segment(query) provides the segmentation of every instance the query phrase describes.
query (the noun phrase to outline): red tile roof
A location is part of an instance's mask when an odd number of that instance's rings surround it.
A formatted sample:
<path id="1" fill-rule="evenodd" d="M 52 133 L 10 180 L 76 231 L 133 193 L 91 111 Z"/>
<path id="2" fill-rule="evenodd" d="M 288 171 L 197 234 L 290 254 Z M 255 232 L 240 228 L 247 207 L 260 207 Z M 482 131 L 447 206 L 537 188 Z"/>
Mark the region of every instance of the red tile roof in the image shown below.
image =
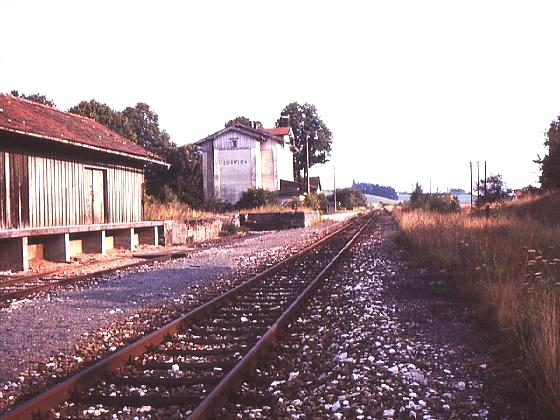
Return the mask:
<path id="1" fill-rule="evenodd" d="M 27 100 L 0 93 L 0 130 L 15 132 L 54 141 L 73 144 L 77 146 L 104 151 L 110 153 L 122 154 L 142 160 L 152 161 L 158 163 L 165 163 L 162 158 L 89 118 L 61 111 L 54 108 Z"/>
<path id="2" fill-rule="evenodd" d="M 278 136 L 289 135 L 289 132 L 290 128 L 288 127 L 278 127 L 274 128 L 262 128 L 262 131 L 264 131 L 272 135 Z"/>

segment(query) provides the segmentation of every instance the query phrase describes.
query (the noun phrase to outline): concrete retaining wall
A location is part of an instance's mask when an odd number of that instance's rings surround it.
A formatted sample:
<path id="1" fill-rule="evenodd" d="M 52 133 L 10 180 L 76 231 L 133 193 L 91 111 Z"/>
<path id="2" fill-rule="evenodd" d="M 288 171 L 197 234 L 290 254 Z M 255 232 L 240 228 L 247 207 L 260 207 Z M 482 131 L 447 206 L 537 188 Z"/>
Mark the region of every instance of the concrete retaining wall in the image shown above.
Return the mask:
<path id="1" fill-rule="evenodd" d="M 267 230 L 286 229 L 302 227 L 307 227 L 320 221 L 320 215 L 318 211 L 306 211 L 304 212 L 289 212 L 267 213 L 250 213 L 240 215 L 240 221 L 242 225 L 252 230 Z"/>
<path id="2" fill-rule="evenodd" d="M 185 220 L 173 220 L 165 221 L 164 226 L 164 242 L 165 246 L 180 245 L 193 242 L 199 242 L 219 237 L 222 230 L 222 226 L 226 224 L 233 224 L 239 227 L 239 215 L 225 215 L 208 218 Z"/>

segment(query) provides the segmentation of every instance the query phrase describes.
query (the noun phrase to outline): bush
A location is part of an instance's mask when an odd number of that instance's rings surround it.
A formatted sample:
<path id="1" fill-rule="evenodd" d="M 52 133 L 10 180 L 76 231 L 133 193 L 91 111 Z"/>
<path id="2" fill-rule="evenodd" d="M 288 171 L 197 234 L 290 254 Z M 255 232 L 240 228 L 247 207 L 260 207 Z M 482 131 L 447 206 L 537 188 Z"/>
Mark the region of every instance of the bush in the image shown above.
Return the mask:
<path id="1" fill-rule="evenodd" d="M 328 201 L 326 197 L 323 193 L 318 194 L 312 193 L 313 194 L 306 195 L 303 203 L 305 207 L 312 208 L 310 209 L 316 210 L 327 211 L 328 205 Z"/>
<path id="2" fill-rule="evenodd" d="M 450 194 L 440 193 L 427 194 L 423 193 L 421 188 L 418 184 L 415 190 L 411 195 L 409 203 L 409 208 L 413 210 L 423 210 L 441 213 L 451 213 L 460 211 L 460 205 L 458 199 Z"/>
<path id="3" fill-rule="evenodd" d="M 234 223 L 229 222 L 223 224 L 221 229 L 220 236 L 227 236 L 234 235 L 240 232 L 245 232 L 246 230 L 247 229 L 238 226 Z"/>
<path id="4" fill-rule="evenodd" d="M 240 199 L 235 206 L 239 209 L 247 209 L 266 206 L 272 205 L 276 205 L 276 194 L 272 191 L 261 188 L 250 188 L 243 193 Z"/>
<path id="5" fill-rule="evenodd" d="M 204 209 L 209 212 L 216 213 L 224 213 L 232 211 L 234 207 L 231 203 L 213 198 L 209 198 L 204 205 Z"/>
<path id="6" fill-rule="evenodd" d="M 356 189 L 352 188 L 345 188 L 343 189 L 337 190 L 337 202 L 339 202 L 342 208 L 351 209 L 358 207 L 364 207 L 368 204 L 364 194 L 360 191 Z M 329 196 L 329 201 L 333 201 L 335 196 Z"/>

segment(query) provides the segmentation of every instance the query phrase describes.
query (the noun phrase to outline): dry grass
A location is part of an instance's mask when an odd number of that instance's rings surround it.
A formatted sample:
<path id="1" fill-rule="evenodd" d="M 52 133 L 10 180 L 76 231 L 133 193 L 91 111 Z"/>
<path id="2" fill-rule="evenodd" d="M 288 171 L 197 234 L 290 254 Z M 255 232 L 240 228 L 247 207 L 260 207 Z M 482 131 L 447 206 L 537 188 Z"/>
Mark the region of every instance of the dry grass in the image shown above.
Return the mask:
<path id="1" fill-rule="evenodd" d="M 144 220 L 185 220 L 190 219 L 215 216 L 215 213 L 193 209 L 183 203 L 176 201 L 162 203 L 151 197 L 145 200 L 144 207 Z M 279 205 L 268 205 L 255 208 L 237 210 L 234 212 L 245 213 L 261 213 L 284 212 L 293 212 L 293 208 Z M 311 211 L 312 209 L 302 206 L 296 211 Z"/>
<path id="2" fill-rule="evenodd" d="M 176 201 L 162 203 L 154 199 L 145 200 L 144 207 L 144 220 L 186 220 L 196 218 L 211 216 L 211 214 L 206 212 L 195 210 L 183 203 Z"/>
<path id="3" fill-rule="evenodd" d="M 401 228 L 401 238 L 413 248 L 414 262 L 437 271 L 448 271 L 462 285 L 462 289 L 480 305 L 481 312 L 499 331 L 505 342 L 512 344 L 524 357 L 531 385 L 537 396 L 552 416 L 560 417 L 560 193 L 544 196 L 501 208 L 498 214 L 489 219 L 474 217 L 465 213 L 445 215 L 425 212 L 410 212 L 394 211 Z"/>

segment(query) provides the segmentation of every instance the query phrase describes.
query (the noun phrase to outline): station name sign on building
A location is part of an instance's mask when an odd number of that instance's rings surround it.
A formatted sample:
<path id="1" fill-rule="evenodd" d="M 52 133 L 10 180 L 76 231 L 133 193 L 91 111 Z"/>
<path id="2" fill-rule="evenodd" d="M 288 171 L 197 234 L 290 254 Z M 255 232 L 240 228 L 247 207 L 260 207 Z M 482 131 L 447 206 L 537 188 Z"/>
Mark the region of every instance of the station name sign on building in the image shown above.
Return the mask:
<path id="1" fill-rule="evenodd" d="M 220 160 L 219 163 L 221 166 L 238 165 L 246 165 L 249 163 L 248 160 Z"/>

